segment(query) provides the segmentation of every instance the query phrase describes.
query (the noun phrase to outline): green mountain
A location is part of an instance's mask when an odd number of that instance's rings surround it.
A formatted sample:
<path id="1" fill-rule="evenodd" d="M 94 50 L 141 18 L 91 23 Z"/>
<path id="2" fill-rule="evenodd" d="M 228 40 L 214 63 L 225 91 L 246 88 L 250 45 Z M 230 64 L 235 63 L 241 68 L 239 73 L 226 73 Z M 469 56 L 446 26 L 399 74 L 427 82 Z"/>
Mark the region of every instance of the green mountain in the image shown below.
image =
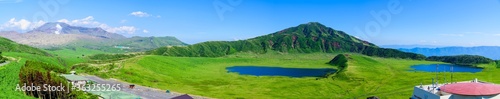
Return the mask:
<path id="1" fill-rule="evenodd" d="M 425 56 L 418 54 L 403 52 L 393 49 L 380 48 L 372 43 L 365 41 L 349 35 L 344 32 L 327 27 L 317 22 L 309 22 L 311 23 L 302 24 L 298 26 L 289 28 L 273 33 L 245 40 L 233 41 L 210 41 L 182 47 L 177 46 L 160 48 L 147 52 L 150 54 L 173 56 L 202 57 L 218 57 L 240 52 L 244 52 L 265 53 L 269 51 L 276 51 L 286 53 L 306 53 L 321 52 L 325 53 L 344 52 L 349 52 L 360 53 L 371 56 L 418 59 L 420 60 L 425 59 Z"/>

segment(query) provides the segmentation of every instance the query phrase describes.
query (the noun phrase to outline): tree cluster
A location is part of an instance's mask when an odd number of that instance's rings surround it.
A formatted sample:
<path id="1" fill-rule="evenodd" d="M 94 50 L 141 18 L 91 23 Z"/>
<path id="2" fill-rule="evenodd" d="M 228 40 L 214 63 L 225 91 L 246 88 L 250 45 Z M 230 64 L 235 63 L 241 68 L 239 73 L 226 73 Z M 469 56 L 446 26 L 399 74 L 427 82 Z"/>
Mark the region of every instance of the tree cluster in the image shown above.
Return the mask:
<path id="1" fill-rule="evenodd" d="M 98 54 L 90 56 L 89 55 L 89 59 L 95 60 L 106 61 L 120 60 L 121 59 L 130 58 L 136 56 L 135 54 Z"/>
<path id="2" fill-rule="evenodd" d="M 65 78 L 59 76 L 59 73 L 63 73 L 67 72 L 67 70 L 62 68 L 45 63 L 41 62 L 30 61 L 26 61 L 25 65 L 21 68 L 19 75 L 19 83 L 20 87 L 25 85 L 29 87 L 32 86 L 38 86 L 42 88 L 43 89 L 37 90 L 28 90 L 24 91 L 25 95 L 32 96 L 36 98 L 51 99 L 72 99 L 84 97 L 87 95 L 83 92 L 74 90 L 71 89 L 71 84 L 68 83 Z M 43 87 L 51 85 L 52 86 L 60 86 L 65 88 L 64 91 L 60 90 L 56 91 L 48 91 Z"/>
<path id="3" fill-rule="evenodd" d="M 431 61 L 438 61 L 450 63 L 460 65 L 472 65 L 485 64 L 493 62 L 493 60 L 482 56 L 476 55 L 457 55 L 455 56 L 431 56 L 427 58 L 426 59 L 426 60 Z"/>
<path id="4" fill-rule="evenodd" d="M 7 61 L 7 58 L 6 58 L 2 56 L 2 52 L 0 52 L 0 63 L 3 63 Z"/>
<path id="5" fill-rule="evenodd" d="M 498 68 L 500 68 L 500 60 L 495 60 L 496 66 Z"/>

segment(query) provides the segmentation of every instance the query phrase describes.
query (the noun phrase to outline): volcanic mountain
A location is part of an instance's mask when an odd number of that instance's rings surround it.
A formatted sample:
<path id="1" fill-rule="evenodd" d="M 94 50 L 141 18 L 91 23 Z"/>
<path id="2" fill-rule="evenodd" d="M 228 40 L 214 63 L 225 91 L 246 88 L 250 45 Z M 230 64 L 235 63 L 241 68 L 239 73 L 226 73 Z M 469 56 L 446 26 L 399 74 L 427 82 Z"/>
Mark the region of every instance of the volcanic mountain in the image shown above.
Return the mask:
<path id="1" fill-rule="evenodd" d="M 302 24 L 269 34 L 245 40 L 233 41 L 213 41 L 200 43 L 184 47 L 162 47 L 148 52 L 151 54 L 173 56 L 206 57 L 217 57 L 239 52 L 267 53 L 269 51 L 276 51 L 284 53 L 316 53 L 314 52 L 329 53 L 346 52 L 359 53 L 371 56 L 419 59 L 425 59 L 425 56 L 418 54 L 404 52 L 392 49 L 381 48 L 369 42 L 359 39 L 344 32 L 327 27 L 317 22 L 310 22 L 308 23 Z"/>
<path id="2" fill-rule="evenodd" d="M 59 22 L 50 22 L 52 23 L 47 23 L 33 30 L 28 32 L 29 33 L 40 33 L 59 34 L 84 34 L 101 38 L 110 39 L 123 39 L 127 37 L 125 37 L 119 34 L 113 33 L 108 32 L 99 27 L 92 28 L 73 26 L 71 26 L 65 23 Z"/>
<path id="3" fill-rule="evenodd" d="M 28 45 L 40 48 L 50 49 L 54 48 L 69 47 L 81 47 L 105 51 L 108 51 L 115 48 L 131 51 L 141 51 L 148 50 L 164 46 L 182 46 L 187 45 L 174 37 L 136 37 L 128 38 L 122 35 L 116 33 L 112 33 L 98 27 L 93 28 L 74 26 L 69 25 L 65 23 L 59 22 L 51 22 L 43 25 L 39 27 L 25 33 L 20 33 L 13 31 L 6 31 L 0 32 L 0 36 L 7 38 L 19 43 Z"/>

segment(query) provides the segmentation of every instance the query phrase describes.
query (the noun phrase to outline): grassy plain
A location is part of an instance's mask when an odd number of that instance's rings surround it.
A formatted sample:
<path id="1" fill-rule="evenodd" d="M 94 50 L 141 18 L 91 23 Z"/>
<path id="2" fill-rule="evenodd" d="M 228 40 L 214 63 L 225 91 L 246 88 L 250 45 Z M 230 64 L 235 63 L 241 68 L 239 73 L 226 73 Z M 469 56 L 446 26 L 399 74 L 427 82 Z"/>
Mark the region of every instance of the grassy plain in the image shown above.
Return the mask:
<path id="1" fill-rule="evenodd" d="M 66 66 L 71 66 L 75 64 L 80 63 L 87 62 L 89 59 L 86 57 L 89 56 L 97 54 L 105 54 L 109 52 L 105 52 L 97 50 L 88 49 L 86 48 L 77 47 L 75 48 L 69 49 L 67 48 L 55 50 L 45 50 L 51 54 L 57 56 L 55 57 L 59 57 L 64 60 L 64 64 L 66 64 Z"/>
<path id="2" fill-rule="evenodd" d="M 413 91 L 413 87 L 421 83 L 430 85 L 432 77 L 435 77 L 435 73 L 411 71 L 410 65 L 421 64 L 442 63 L 440 62 L 420 61 L 401 59 L 392 59 L 372 57 L 356 54 L 350 54 L 347 71 L 343 73 L 341 77 L 336 76 L 320 79 L 313 77 L 297 78 L 270 76 L 259 76 L 239 75 L 236 73 L 227 73 L 226 67 L 241 65 L 272 66 L 302 68 L 337 68 L 326 63 L 337 54 L 314 53 L 312 54 L 288 54 L 274 53 L 264 54 L 238 53 L 238 54 L 215 58 L 199 57 L 172 57 L 151 55 L 134 57 L 121 63 L 124 67 L 111 72 L 103 72 L 110 77 L 120 79 L 124 81 L 165 90 L 171 90 L 179 92 L 218 98 L 257 98 L 261 99 L 272 98 L 365 98 L 371 96 L 377 96 L 383 98 L 408 98 Z M 495 79 L 495 75 L 500 75 L 500 70 L 496 69 L 494 64 L 485 64 L 480 66 L 485 68 L 481 73 L 454 73 L 454 81 L 459 81 L 470 80 L 476 78 L 482 80 L 496 83 L 500 83 L 500 79 Z M 450 73 L 439 73 L 440 77 L 448 77 L 445 79 L 450 80 Z M 444 82 L 442 78 L 440 82 Z"/>

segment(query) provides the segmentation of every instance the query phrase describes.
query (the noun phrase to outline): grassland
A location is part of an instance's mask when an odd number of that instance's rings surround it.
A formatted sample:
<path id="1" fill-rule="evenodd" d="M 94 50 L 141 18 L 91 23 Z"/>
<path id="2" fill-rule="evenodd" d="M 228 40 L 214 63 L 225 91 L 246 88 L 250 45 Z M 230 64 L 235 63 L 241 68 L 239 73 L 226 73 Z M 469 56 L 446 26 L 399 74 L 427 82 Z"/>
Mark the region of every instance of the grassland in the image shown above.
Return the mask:
<path id="1" fill-rule="evenodd" d="M 120 63 L 124 67 L 110 72 L 103 72 L 108 76 L 119 79 L 124 81 L 165 90 L 171 90 L 180 92 L 217 98 L 256 98 L 260 99 L 277 98 L 365 98 L 371 96 L 394 99 L 408 98 L 412 94 L 413 87 L 421 83 L 430 85 L 432 77 L 435 77 L 435 73 L 421 72 L 411 71 L 410 65 L 421 64 L 442 63 L 440 62 L 420 61 L 400 59 L 392 59 L 372 57 L 356 54 L 350 54 L 347 71 L 336 75 L 341 75 L 344 77 L 330 76 L 329 78 L 317 79 L 313 77 L 298 78 L 282 77 L 258 76 L 239 75 L 236 73 L 227 73 L 226 67 L 238 65 L 277 66 L 283 67 L 306 68 L 337 68 L 326 63 L 337 54 L 313 53 L 315 54 L 288 54 L 274 53 L 266 54 L 238 53 L 238 54 L 217 58 L 195 57 L 172 57 L 151 55 L 135 57 Z M 495 79 L 495 75 L 500 75 L 500 70 L 496 69 L 494 64 L 485 64 L 480 66 L 485 68 L 481 73 L 454 73 L 454 81 L 459 81 L 470 80 L 474 78 L 495 83 L 500 83 L 500 79 Z M 450 73 L 439 73 L 440 77 L 449 77 L 445 79 L 450 80 Z"/>

